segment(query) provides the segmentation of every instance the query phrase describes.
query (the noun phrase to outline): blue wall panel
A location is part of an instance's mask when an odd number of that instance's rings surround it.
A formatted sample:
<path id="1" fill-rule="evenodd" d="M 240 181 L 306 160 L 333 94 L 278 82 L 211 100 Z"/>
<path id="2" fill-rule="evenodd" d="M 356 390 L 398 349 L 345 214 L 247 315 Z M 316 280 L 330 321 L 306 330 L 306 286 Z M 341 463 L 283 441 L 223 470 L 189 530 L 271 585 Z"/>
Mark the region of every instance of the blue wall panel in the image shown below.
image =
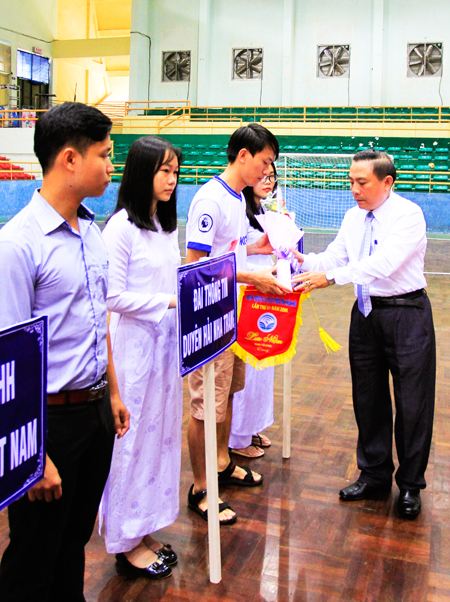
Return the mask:
<path id="1" fill-rule="evenodd" d="M 28 204 L 32 196 L 35 189 L 41 187 L 42 181 L 8 181 L 6 182 L 0 182 L 0 221 L 4 222 L 12 217 Z M 116 204 L 119 183 L 111 183 L 102 197 L 85 199 L 84 203 L 95 213 L 96 217 L 100 219 L 109 216 L 112 212 Z M 201 187 L 194 185 L 181 185 L 178 189 L 178 215 L 179 219 L 186 220 L 188 211 L 192 199 L 196 192 Z"/>
<path id="2" fill-rule="evenodd" d="M 412 193 L 406 192 L 401 195 L 416 203 L 422 208 L 427 222 L 427 228 L 428 232 L 450 233 L 450 194 L 440 193 Z M 38 181 L 12 181 L 10 182 L 0 182 L 0 221 L 5 222 L 28 204 L 35 189 L 42 184 Z M 351 194 L 347 191 L 322 191 L 321 200 L 334 209 L 326 219 L 326 223 L 321 223 L 320 227 L 338 228 L 346 209 L 353 205 Z M 116 204 L 119 183 L 111 183 L 102 197 L 85 199 L 85 203 L 96 215 L 98 219 L 103 219 L 111 214 Z M 196 185 L 180 185 L 178 189 L 178 216 L 181 221 L 186 219 L 191 200 L 200 186 Z M 301 214 L 297 214 L 298 221 L 307 221 L 301 219 Z M 319 224 L 307 223 L 312 227 Z M 288 190 L 288 204 L 291 191 Z"/>

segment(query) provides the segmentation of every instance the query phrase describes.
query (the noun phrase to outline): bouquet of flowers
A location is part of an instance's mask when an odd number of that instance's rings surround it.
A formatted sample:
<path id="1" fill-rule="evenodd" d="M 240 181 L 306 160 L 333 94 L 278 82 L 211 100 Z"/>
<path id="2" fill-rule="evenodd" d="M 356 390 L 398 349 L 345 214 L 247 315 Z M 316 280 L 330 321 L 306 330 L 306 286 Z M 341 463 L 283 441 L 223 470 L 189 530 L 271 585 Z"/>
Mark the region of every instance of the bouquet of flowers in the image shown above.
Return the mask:
<path id="1" fill-rule="evenodd" d="M 292 290 L 291 281 L 291 265 L 294 270 L 298 268 L 298 263 L 290 249 L 296 246 L 303 235 L 303 231 L 298 228 L 286 209 L 285 202 L 282 198 L 281 189 L 277 189 L 275 198 L 271 196 L 262 201 L 263 207 L 266 213 L 255 216 L 266 233 L 277 257 L 277 279 L 287 288 Z"/>

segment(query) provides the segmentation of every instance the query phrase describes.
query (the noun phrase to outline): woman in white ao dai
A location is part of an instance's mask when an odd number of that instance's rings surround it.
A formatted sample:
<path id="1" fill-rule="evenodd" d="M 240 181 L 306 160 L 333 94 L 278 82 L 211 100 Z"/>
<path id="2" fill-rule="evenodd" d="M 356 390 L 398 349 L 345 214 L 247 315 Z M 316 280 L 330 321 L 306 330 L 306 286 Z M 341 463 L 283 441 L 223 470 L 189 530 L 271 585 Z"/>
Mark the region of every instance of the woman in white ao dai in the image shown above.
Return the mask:
<path id="1" fill-rule="evenodd" d="M 146 137 L 134 142 L 129 151 L 115 212 L 108 222 L 103 233 L 109 256 L 109 281 L 107 305 L 111 313 L 110 328 L 113 355 L 121 397 L 131 414 L 130 429 L 125 438 L 115 441 L 112 464 L 102 503 L 107 551 L 116 554 L 118 568 L 132 575 L 156 579 L 168 577 L 177 558 L 172 548 L 153 539 L 152 533 L 173 523 L 178 516 L 181 454 L 182 383 L 177 371 L 177 338 L 175 300 L 177 267 L 180 261 L 176 223 L 176 189 L 181 153 L 165 140 Z"/>

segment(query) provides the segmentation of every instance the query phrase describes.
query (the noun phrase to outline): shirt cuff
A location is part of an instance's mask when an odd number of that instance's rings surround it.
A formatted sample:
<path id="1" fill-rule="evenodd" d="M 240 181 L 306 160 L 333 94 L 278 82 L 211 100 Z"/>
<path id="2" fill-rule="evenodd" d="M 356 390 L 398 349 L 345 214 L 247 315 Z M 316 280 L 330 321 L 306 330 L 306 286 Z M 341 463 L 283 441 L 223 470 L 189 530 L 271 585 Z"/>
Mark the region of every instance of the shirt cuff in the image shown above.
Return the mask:
<path id="1" fill-rule="evenodd" d="M 204 244 L 196 242 L 187 242 L 187 248 L 203 251 L 210 253 L 212 248 L 211 246 Z"/>
<path id="2" fill-rule="evenodd" d="M 352 283 L 351 271 L 348 266 L 345 266 L 337 268 L 333 268 L 334 279 L 337 285 L 344 285 Z"/>
<path id="3" fill-rule="evenodd" d="M 313 270 L 314 268 L 314 266 L 312 260 L 309 260 L 308 256 L 304 256 L 304 260 L 301 266 L 300 266 L 302 271 L 304 272 Z"/>

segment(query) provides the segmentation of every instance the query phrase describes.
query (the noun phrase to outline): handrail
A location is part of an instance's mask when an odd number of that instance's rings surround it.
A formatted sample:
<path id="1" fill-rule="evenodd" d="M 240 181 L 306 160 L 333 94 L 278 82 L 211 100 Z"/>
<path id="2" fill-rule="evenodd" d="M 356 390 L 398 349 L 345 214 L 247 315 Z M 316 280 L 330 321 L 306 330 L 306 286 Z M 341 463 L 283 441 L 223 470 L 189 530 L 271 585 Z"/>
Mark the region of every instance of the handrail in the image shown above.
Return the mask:
<path id="1" fill-rule="evenodd" d="M 165 127 L 169 127 L 172 123 L 185 117 L 185 107 L 180 107 L 174 111 L 166 117 L 158 121 L 158 134 L 160 134 L 162 129 Z M 172 117 L 174 118 L 172 119 L 163 125 L 162 124 L 163 122 L 167 120 Z M 176 114 L 181 110 L 183 112 L 179 115 Z"/>
<path id="2" fill-rule="evenodd" d="M 164 108 L 168 111 L 172 110 L 174 106 L 180 103 L 184 106 L 190 109 L 191 105 L 191 101 L 187 100 L 162 101 L 125 101 L 125 116 L 129 114 L 131 111 L 143 109 L 143 110 L 148 109 L 155 105 L 166 105 L 162 107 L 160 106 L 155 106 L 155 108 L 159 108 L 164 109 Z M 133 105 L 139 105 L 136 107 Z"/>
<path id="3" fill-rule="evenodd" d="M 237 116 L 250 120 L 312 122 L 323 121 L 329 122 L 368 121 L 396 122 L 429 121 L 446 122 L 450 121 L 450 107 L 418 107 L 358 106 L 354 107 L 330 105 L 326 107 L 308 106 L 284 107 L 191 107 L 191 120 L 198 121 L 224 119 Z"/>
<path id="4" fill-rule="evenodd" d="M 428 186 L 428 192 L 433 193 L 432 186 L 439 185 L 439 181 L 432 177 L 438 175 L 449 176 L 449 180 L 443 181 L 444 185 L 450 186 L 450 170 L 445 171 L 425 170 L 403 170 L 397 169 L 398 176 L 405 174 L 411 175 L 411 178 L 403 180 L 397 179 L 393 189 L 395 189 L 402 184 L 410 184 L 415 185 Z M 6 174 L 10 175 L 7 181 L 19 179 L 28 180 L 41 178 L 36 176 L 42 176 L 42 170 L 38 162 L 30 161 L 17 161 L 22 165 L 28 165 L 31 167 L 25 171 L 21 169 L 13 169 L 13 164 L 8 160 L 10 164 L 9 169 L 0 168 L 0 181 L 6 181 L 1 175 Z M 347 181 L 340 178 L 333 177 L 331 168 L 300 167 L 289 169 L 290 173 L 286 175 L 286 180 L 292 183 L 297 182 L 308 181 L 308 176 L 292 175 L 292 171 L 310 172 L 312 175 L 322 171 L 324 176 L 319 179 L 327 183 L 333 182 L 337 182 L 345 184 Z M 194 178 L 196 185 L 199 179 L 204 178 L 209 176 L 203 172 L 209 170 L 212 176 L 213 171 L 218 173 L 224 170 L 226 166 L 219 166 L 218 165 L 187 165 L 183 166 L 179 178 L 180 183 L 187 179 Z M 111 174 L 116 181 L 123 176 L 123 170 Z M 414 179 L 414 175 L 428 175 L 428 180 L 420 180 Z M 27 176 L 33 176 L 29 178 L 14 178 L 13 175 L 19 173 Z M 115 163 L 114 167 L 119 168 L 123 168 L 125 163 Z M 183 168 L 191 170 L 195 170 L 195 173 L 184 173 Z M 37 169 L 33 168 L 37 165 Z"/>
<path id="5" fill-rule="evenodd" d="M 277 123 L 277 127 L 285 128 L 292 124 L 304 123 L 333 124 L 359 123 L 370 124 L 370 128 L 380 124 L 424 123 L 428 125 L 450 124 L 450 106 L 444 107 L 439 106 L 419 107 L 341 106 L 322 106 L 273 107 L 268 106 L 238 107 L 199 106 L 193 107 L 190 101 L 183 100 L 175 101 L 148 101 L 104 102 L 93 104 L 110 117 L 115 125 L 122 125 L 124 117 L 131 116 L 133 112 L 142 112 L 150 117 L 154 110 L 153 116 L 160 119 L 159 127 L 163 130 L 165 120 L 179 115 L 193 122 L 235 122 L 258 121 L 262 123 Z M 33 113 L 37 116 L 48 109 L 30 109 L 0 108 L 0 127 L 9 127 L 11 122 L 30 121 L 29 114 Z M 63 102 L 58 100 L 56 104 Z"/>

